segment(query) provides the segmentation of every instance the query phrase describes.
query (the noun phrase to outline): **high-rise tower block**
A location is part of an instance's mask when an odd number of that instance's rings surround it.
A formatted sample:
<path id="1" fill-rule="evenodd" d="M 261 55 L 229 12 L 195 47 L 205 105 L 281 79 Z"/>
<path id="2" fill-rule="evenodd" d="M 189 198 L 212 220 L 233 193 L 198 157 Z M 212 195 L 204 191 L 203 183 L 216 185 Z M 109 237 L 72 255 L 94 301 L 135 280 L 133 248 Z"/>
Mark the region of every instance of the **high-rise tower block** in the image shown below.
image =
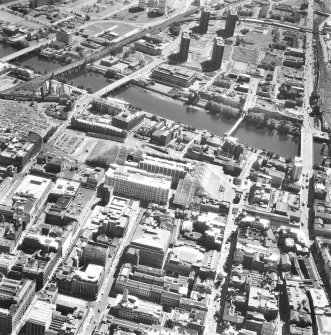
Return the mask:
<path id="1" fill-rule="evenodd" d="M 237 12 L 235 11 L 233 12 L 229 10 L 227 16 L 225 28 L 225 33 L 227 37 L 232 37 L 234 34 L 236 23 L 238 18 L 237 16 Z"/>
<path id="2" fill-rule="evenodd" d="M 206 6 L 205 5 L 202 9 L 199 22 L 199 32 L 200 34 L 204 34 L 207 33 L 208 29 L 208 26 L 211 12 L 210 11 L 210 7 Z"/>
<path id="3" fill-rule="evenodd" d="M 222 38 L 215 38 L 214 41 L 213 49 L 212 53 L 211 66 L 213 69 L 218 69 L 221 67 L 224 51 L 225 46 L 224 41 Z"/>
<path id="4" fill-rule="evenodd" d="M 190 45 L 191 38 L 190 37 L 189 32 L 185 31 L 182 34 L 181 38 L 180 47 L 178 55 L 178 58 L 180 62 L 186 62 L 188 58 L 189 49 Z"/>

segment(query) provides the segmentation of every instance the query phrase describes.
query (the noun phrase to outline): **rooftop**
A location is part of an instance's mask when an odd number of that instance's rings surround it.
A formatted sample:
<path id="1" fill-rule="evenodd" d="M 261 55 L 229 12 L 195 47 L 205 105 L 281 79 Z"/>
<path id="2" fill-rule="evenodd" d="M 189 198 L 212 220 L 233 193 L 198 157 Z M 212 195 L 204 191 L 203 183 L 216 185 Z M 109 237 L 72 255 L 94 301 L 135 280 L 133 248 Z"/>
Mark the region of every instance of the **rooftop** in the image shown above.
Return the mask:
<path id="1" fill-rule="evenodd" d="M 48 324 L 50 323 L 52 319 L 52 315 L 55 310 L 56 306 L 52 304 L 50 304 L 44 301 L 38 300 L 35 305 L 34 305 L 27 318 L 27 321 L 31 321 L 32 322 L 36 321 L 39 323 Z"/>
<path id="2" fill-rule="evenodd" d="M 150 248 L 154 249 L 163 250 L 167 249 L 170 239 L 171 235 L 170 231 L 158 228 L 153 228 L 147 227 L 140 225 L 138 225 L 134 234 L 132 238 L 131 243 L 133 246 Z"/>
<path id="3" fill-rule="evenodd" d="M 106 173 L 106 178 L 111 178 L 125 180 L 134 183 L 155 188 L 166 189 L 164 190 L 170 189 L 171 185 L 171 178 L 169 178 L 162 176 L 145 172 L 141 170 L 135 169 L 129 167 L 112 165 Z"/>
<path id="4" fill-rule="evenodd" d="M 89 264 L 86 269 L 85 271 L 76 270 L 75 274 L 80 280 L 88 282 L 98 282 L 100 279 L 104 270 L 104 267 L 102 266 L 97 265 L 93 264 Z"/>
<path id="5" fill-rule="evenodd" d="M 51 183 L 51 180 L 46 178 L 36 176 L 32 175 L 28 175 L 24 177 L 24 178 L 17 188 L 15 194 L 16 195 L 21 196 L 38 199 L 39 200 L 42 196 Z"/>

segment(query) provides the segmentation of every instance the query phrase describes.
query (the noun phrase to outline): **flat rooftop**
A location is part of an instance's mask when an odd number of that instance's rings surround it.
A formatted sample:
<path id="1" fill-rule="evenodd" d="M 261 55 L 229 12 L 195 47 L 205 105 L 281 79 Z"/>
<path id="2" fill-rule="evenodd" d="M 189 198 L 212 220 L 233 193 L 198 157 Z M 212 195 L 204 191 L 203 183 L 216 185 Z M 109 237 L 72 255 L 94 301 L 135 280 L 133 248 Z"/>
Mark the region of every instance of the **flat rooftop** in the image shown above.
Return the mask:
<path id="1" fill-rule="evenodd" d="M 140 246 L 154 249 L 165 250 L 168 246 L 170 239 L 171 235 L 170 231 L 158 228 L 151 228 L 140 225 L 138 225 L 134 234 L 131 241 L 131 245 L 139 247 Z"/>
<path id="2" fill-rule="evenodd" d="M 52 315 L 55 310 L 56 306 L 53 304 L 48 303 L 44 301 L 38 300 L 33 307 L 29 314 L 27 318 L 27 321 L 38 321 L 38 323 L 44 323 L 42 324 L 50 323 L 52 319 Z"/>
<path id="3" fill-rule="evenodd" d="M 167 178 L 163 176 L 158 175 L 145 172 L 145 171 L 125 166 L 111 166 L 106 173 L 106 178 L 119 179 L 125 180 L 133 183 L 151 187 L 155 188 L 166 189 L 164 190 L 170 189 L 171 185 L 171 178 Z"/>
<path id="4" fill-rule="evenodd" d="M 77 191 L 80 185 L 80 183 L 76 181 L 69 180 L 61 178 L 58 178 L 54 186 L 51 191 L 51 193 L 61 195 L 67 195 L 74 196 Z"/>
<path id="5" fill-rule="evenodd" d="M 104 267 L 99 265 L 91 264 L 89 264 L 86 269 L 85 271 L 79 271 L 79 270 L 75 272 L 75 275 L 79 277 L 82 281 L 89 282 L 98 282 L 101 277 L 104 270 Z"/>
<path id="6" fill-rule="evenodd" d="M 66 306 L 74 308 L 76 307 L 80 309 L 86 309 L 87 305 L 87 302 L 88 301 L 77 298 L 74 297 L 61 294 L 59 294 L 57 299 L 56 304 L 62 306 Z"/>
<path id="7" fill-rule="evenodd" d="M 15 192 L 16 195 L 28 197 L 37 199 L 39 200 L 50 185 L 51 184 L 51 180 L 46 178 L 41 177 L 32 175 L 28 175 L 26 176 L 25 176 L 20 184 L 17 188 Z"/>

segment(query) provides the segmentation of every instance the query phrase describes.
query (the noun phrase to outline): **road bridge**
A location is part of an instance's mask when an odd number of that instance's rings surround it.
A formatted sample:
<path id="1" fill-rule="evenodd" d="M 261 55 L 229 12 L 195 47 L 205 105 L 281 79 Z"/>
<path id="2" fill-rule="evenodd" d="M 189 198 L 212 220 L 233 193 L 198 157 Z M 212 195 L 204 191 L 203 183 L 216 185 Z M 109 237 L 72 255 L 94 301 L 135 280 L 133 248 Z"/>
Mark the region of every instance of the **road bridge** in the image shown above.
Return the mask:
<path id="1" fill-rule="evenodd" d="M 138 77 L 144 73 L 147 73 L 157 66 L 163 62 L 163 61 L 162 57 L 161 59 L 157 59 L 151 63 L 147 65 L 135 72 L 128 76 L 126 76 L 114 82 L 103 88 L 91 95 L 94 98 L 101 97 L 120 87 L 125 85 L 131 81 L 132 80 Z"/>
<path id="2" fill-rule="evenodd" d="M 313 34 L 306 34 L 306 60 L 304 68 L 304 91 L 305 91 L 303 103 L 303 115 L 304 117 L 301 132 L 300 155 L 302 159 L 302 186 L 307 186 L 300 190 L 300 197 L 302 200 L 303 205 L 301 207 L 301 218 L 302 228 L 305 232 L 306 236 L 310 238 L 309 215 L 309 209 L 308 205 L 309 197 L 309 181 L 313 174 L 313 137 L 316 130 L 309 115 L 310 107 L 310 96 L 314 89 L 314 70 L 313 65 L 314 63 Z M 308 0 L 307 17 L 307 28 L 313 29 L 314 0 Z"/>
<path id="3" fill-rule="evenodd" d="M 14 60 L 20 57 L 30 53 L 36 50 L 37 48 L 42 47 L 48 44 L 51 44 L 52 41 L 55 41 L 55 38 L 51 38 L 44 41 L 37 43 L 39 44 L 32 45 L 26 48 L 19 50 L 18 51 L 3 57 L 0 60 L 4 62 L 9 62 Z"/>
<path id="4" fill-rule="evenodd" d="M 7 95 L 10 96 L 11 92 L 19 91 L 20 88 L 23 84 L 25 88 L 29 83 L 30 87 L 35 87 L 38 82 L 48 80 L 51 76 L 55 77 L 65 75 L 74 70 L 82 68 L 85 64 L 93 62 L 109 55 L 115 53 L 119 50 L 124 46 L 142 38 L 149 33 L 153 34 L 159 32 L 163 30 L 173 23 L 178 22 L 184 22 L 191 19 L 187 18 L 196 12 L 195 8 L 184 13 L 180 14 L 168 19 L 161 23 L 154 24 L 142 29 L 141 31 L 133 33 L 133 35 L 127 34 L 122 38 L 115 43 L 105 47 L 98 51 L 89 55 L 83 59 L 78 60 L 74 62 L 61 67 L 42 77 L 37 77 L 31 80 L 27 83 L 20 84 L 14 87 L 10 90 L 8 90 Z M 25 49 L 22 50 L 22 55 L 26 53 Z M 11 94 L 15 96 L 15 93 Z"/>
<path id="5" fill-rule="evenodd" d="M 329 17 L 330 15 L 330 13 L 328 13 L 321 11 L 315 9 L 314 12 L 316 14 L 322 16 Z"/>
<path id="6" fill-rule="evenodd" d="M 305 27 L 300 27 L 292 25 L 277 22 L 270 19 L 252 19 L 244 17 L 240 17 L 239 20 L 240 21 L 253 23 L 265 25 L 269 25 L 277 27 L 281 27 L 286 29 L 298 31 L 299 32 L 316 34 L 320 34 L 322 35 L 326 33 L 317 30 L 313 30 L 313 28 Z"/>

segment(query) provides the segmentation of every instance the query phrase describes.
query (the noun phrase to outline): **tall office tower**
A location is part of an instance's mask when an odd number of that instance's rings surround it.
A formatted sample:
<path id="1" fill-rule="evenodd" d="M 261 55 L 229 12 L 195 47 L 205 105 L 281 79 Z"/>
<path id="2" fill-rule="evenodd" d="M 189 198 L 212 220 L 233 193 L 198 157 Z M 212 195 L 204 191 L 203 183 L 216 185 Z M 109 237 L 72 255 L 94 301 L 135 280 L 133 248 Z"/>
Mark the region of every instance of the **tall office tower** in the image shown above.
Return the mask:
<path id="1" fill-rule="evenodd" d="M 146 0 L 139 0 L 138 7 L 140 9 L 144 9 L 146 4 L 145 1 Z"/>
<path id="2" fill-rule="evenodd" d="M 182 34 L 181 38 L 180 47 L 178 55 L 178 58 L 180 62 L 186 62 L 188 58 L 189 49 L 190 45 L 190 37 L 189 32 L 185 31 Z"/>
<path id="3" fill-rule="evenodd" d="M 221 38 L 215 38 L 214 41 L 213 49 L 212 53 L 211 66 L 213 69 L 218 69 L 221 67 L 225 44 L 224 45 L 224 40 Z"/>
<path id="4" fill-rule="evenodd" d="M 225 28 L 225 32 L 227 37 L 232 37 L 234 34 L 236 23 L 238 18 L 237 16 L 237 12 L 235 11 L 228 10 L 228 11 Z"/>
<path id="5" fill-rule="evenodd" d="M 202 9 L 199 22 L 199 32 L 200 34 L 204 34 L 207 33 L 208 29 L 208 27 L 210 16 L 210 7 L 206 6 L 203 6 Z"/>
<path id="6" fill-rule="evenodd" d="M 165 14 L 166 0 L 159 0 L 158 7 L 158 11 L 157 9 L 158 14 L 162 14 L 161 15 Z"/>

